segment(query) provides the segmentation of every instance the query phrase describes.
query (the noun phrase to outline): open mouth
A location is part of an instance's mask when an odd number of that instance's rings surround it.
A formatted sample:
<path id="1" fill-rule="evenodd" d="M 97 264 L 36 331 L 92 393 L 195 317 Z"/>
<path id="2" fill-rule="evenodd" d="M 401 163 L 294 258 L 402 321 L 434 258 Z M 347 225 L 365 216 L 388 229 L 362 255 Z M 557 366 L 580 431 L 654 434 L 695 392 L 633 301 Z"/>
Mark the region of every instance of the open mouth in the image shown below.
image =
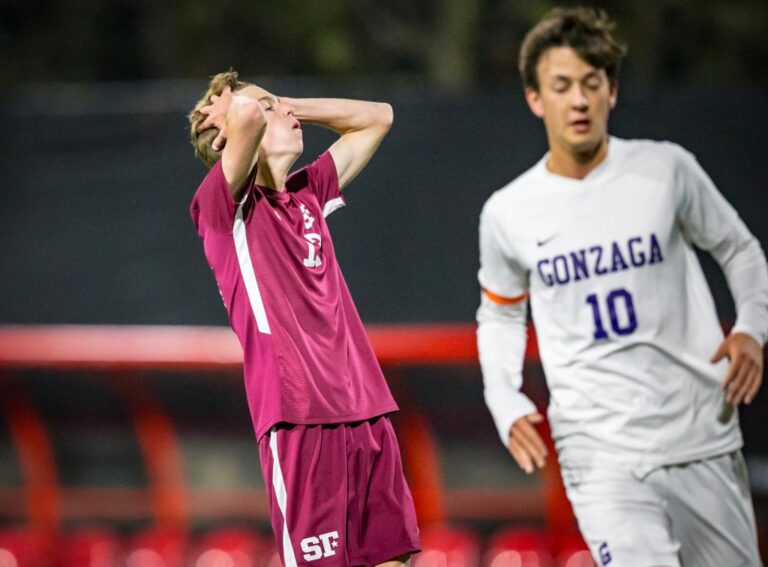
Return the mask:
<path id="1" fill-rule="evenodd" d="M 588 119 L 582 119 L 576 120 L 571 122 L 571 126 L 575 132 L 580 133 L 585 133 L 590 130 L 591 125 L 591 121 Z"/>

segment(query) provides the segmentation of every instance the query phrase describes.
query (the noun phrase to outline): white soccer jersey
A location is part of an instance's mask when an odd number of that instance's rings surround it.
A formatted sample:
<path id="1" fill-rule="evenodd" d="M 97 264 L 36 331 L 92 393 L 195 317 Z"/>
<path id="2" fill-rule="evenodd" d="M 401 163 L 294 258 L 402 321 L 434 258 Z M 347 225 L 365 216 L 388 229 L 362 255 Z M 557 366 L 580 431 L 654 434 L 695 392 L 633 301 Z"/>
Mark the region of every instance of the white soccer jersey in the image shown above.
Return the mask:
<path id="1" fill-rule="evenodd" d="M 661 465 L 685 462 L 734 450 L 742 444 L 736 411 L 726 404 L 720 386 L 728 366 L 727 359 L 715 365 L 708 361 L 724 338 L 711 294 L 691 244 L 711 252 L 724 270 L 738 307 L 736 330 L 750 333 L 763 345 L 768 331 L 768 276 L 764 254 L 733 208 L 726 202 L 691 154 L 674 144 L 610 138 L 607 158 L 582 181 L 549 173 L 545 159 L 488 199 L 481 216 L 479 282 L 488 293 L 478 313 L 478 337 L 488 403 L 505 444 L 511 423 L 534 408 L 519 392 L 521 364 L 520 326 L 524 324 L 524 306 L 498 307 L 487 298 L 512 298 L 529 294 L 545 374 L 550 392 L 549 419 L 561 459 L 576 459 L 597 451 L 634 464 L 641 473 Z"/>

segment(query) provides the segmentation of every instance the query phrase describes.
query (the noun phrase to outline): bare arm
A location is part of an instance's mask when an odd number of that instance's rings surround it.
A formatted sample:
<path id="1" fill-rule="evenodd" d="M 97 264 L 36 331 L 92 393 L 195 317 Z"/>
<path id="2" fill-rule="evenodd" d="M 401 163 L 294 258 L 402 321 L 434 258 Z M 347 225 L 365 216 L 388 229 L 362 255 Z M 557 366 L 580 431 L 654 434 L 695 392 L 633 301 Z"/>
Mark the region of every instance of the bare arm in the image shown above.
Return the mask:
<path id="1" fill-rule="evenodd" d="M 222 169 L 233 199 L 238 202 L 242 197 L 247 182 L 257 162 L 257 151 L 267 124 L 262 104 L 247 89 L 233 93 L 227 87 L 221 95 L 212 97 L 211 105 L 201 108 L 201 112 L 209 116 L 201 125 L 200 130 L 213 127 L 219 128 L 219 133 L 213 143 L 215 151 L 223 145 L 222 158 Z"/>
<path id="2" fill-rule="evenodd" d="M 340 137 L 329 149 L 336 165 L 340 190 L 349 184 L 366 165 L 378 148 L 393 123 L 393 110 L 389 104 L 345 99 L 298 99 L 281 97 L 282 101 L 294 106 L 294 115 L 299 121 L 326 127 L 340 134 Z"/>

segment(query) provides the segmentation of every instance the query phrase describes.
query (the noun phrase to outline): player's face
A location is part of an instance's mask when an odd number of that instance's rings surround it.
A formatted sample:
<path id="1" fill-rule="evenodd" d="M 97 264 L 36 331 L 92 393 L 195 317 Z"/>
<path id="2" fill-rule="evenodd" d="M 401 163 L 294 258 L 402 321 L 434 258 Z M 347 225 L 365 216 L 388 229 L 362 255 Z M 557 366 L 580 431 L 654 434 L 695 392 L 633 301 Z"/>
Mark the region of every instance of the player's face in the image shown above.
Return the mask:
<path id="1" fill-rule="evenodd" d="M 526 99 L 533 113 L 544 121 L 550 148 L 554 145 L 574 156 L 594 153 L 607 138 L 608 115 L 616 102 L 616 86 L 611 84 L 604 69 L 597 69 L 585 61 L 570 47 L 553 47 L 544 52 L 540 58 L 537 67 L 539 91 L 526 90 Z"/>
<path id="2" fill-rule="evenodd" d="M 297 158 L 303 152 L 303 137 L 300 123 L 294 116 L 294 107 L 282 101 L 277 97 L 268 94 L 260 100 L 264 108 L 267 121 L 267 126 L 260 145 L 260 151 L 267 156 L 282 156 L 289 155 Z"/>

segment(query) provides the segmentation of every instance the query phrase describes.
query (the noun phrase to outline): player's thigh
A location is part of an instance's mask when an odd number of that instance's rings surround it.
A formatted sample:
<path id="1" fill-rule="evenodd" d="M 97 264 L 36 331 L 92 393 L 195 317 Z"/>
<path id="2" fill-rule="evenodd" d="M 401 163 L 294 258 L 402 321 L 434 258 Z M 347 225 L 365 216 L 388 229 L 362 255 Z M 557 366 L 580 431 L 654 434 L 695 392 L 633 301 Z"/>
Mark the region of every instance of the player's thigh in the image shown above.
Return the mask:
<path id="1" fill-rule="evenodd" d="M 679 544 L 672 536 L 669 519 L 664 510 L 664 502 L 652 487 L 637 478 L 628 470 L 618 467 L 595 468 L 562 466 L 563 476 L 568 496 L 577 519 L 580 530 L 597 564 L 613 567 L 680 567 L 678 555 Z"/>
<path id="2" fill-rule="evenodd" d="M 348 518 L 347 531 L 349 543 L 348 556 L 351 565 L 404 565 L 410 553 L 418 551 L 420 547 L 415 509 L 403 471 L 399 447 L 390 420 L 383 416 L 361 423 L 348 425 L 346 429 L 347 439 Z"/>
<path id="3" fill-rule="evenodd" d="M 285 566 L 344 567 L 348 565 L 346 553 L 346 512 L 347 502 L 346 453 L 343 426 L 308 426 L 283 424 L 272 429 L 259 443 L 262 468 L 270 504 L 270 517 L 277 545 Z"/>
<path id="4" fill-rule="evenodd" d="M 731 567 L 751 567 L 761 565 L 757 543 L 756 527 L 745 462 L 741 453 L 737 452 L 681 466 L 669 467 L 665 470 L 669 504 L 669 513 L 672 519 L 673 532 L 681 543 L 681 558 L 684 566 L 711 567 L 727 565 Z M 664 478 L 662 474 L 653 474 L 654 482 Z"/>

